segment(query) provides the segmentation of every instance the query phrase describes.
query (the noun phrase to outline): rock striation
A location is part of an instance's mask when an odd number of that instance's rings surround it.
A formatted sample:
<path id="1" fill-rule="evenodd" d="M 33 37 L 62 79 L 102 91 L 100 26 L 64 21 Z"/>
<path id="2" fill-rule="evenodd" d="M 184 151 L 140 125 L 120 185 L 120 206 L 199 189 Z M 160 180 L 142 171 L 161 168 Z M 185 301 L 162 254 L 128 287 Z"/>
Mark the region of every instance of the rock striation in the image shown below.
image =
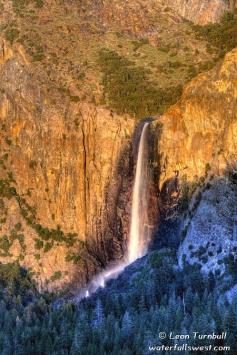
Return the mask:
<path id="1" fill-rule="evenodd" d="M 148 45 L 147 39 L 155 45 L 159 45 L 160 29 L 167 29 L 167 24 L 173 25 L 170 37 L 183 24 L 179 15 L 165 9 L 168 5 L 183 16 L 197 23 L 215 22 L 226 7 L 222 1 L 204 2 L 196 1 L 150 2 L 150 8 L 147 2 L 113 1 L 84 1 L 80 9 L 72 2 L 65 3 L 65 9 L 56 6 L 54 0 L 46 3 L 59 11 L 58 17 L 71 22 L 78 16 L 82 21 L 76 22 L 80 36 L 69 41 L 74 34 L 74 28 L 61 28 L 60 41 L 45 40 L 47 36 L 40 38 L 42 46 L 30 54 L 25 49 L 34 45 L 32 41 L 24 40 L 25 36 L 17 37 L 24 24 L 18 17 L 18 27 L 10 26 L 5 35 L 9 40 L 0 39 L 0 211 L 0 261 L 5 263 L 15 261 L 32 270 L 40 288 L 58 289 L 72 284 L 77 287 L 88 281 L 94 273 L 114 259 L 119 259 L 124 255 L 128 236 L 131 194 L 136 152 L 137 134 L 135 119 L 127 115 L 121 116 L 99 104 L 101 73 L 96 71 L 92 74 L 94 62 L 88 63 L 86 59 L 87 46 L 75 51 L 78 61 L 72 63 L 69 58 L 72 49 L 60 46 L 77 41 L 87 43 L 96 34 L 95 41 L 111 29 L 136 40 L 142 39 L 142 45 Z M 222 175 L 225 171 L 234 167 L 237 147 L 236 106 L 237 50 L 233 50 L 218 67 L 199 76 L 186 86 L 181 100 L 164 115 L 152 123 L 151 148 L 156 144 L 156 149 L 151 152 L 151 160 L 157 185 L 150 184 L 150 214 L 155 226 L 158 214 L 156 191 L 160 190 L 160 211 L 175 207 L 180 194 L 179 190 L 184 176 L 189 184 L 209 174 Z M 48 9 L 45 5 L 38 13 L 37 22 L 41 28 L 47 29 L 44 24 L 50 23 Z M 4 5 L 4 16 L 13 12 Z M 84 91 L 92 93 L 94 89 L 96 95 L 83 95 Z M 69 54 L 61 67 L 64 58 L 61 53 Z M 57 51 L 50 52 L 55 43 Z M 51 54 L 52 58 L 50 67 L 48 61 Z M 71 71 L 66 71 L 65 66 L 69 66 Z"/>
<path id="2" fill-rule="evenodd" d="M 0 79 L 1 83 L 0 102 L 1 144 L 0 152 L 1 158 L 1 198 L 3 217 L 1 221 L 1 236 L 5 235 L 9 249 L 1 242 L 1 261 L 6 262 L 17 260 L 24 266 L 34 271 L 39 283 L 58 286 L 72 282 L 76 278 L 77 282 L 85 281 L 96 268 L 102 266 L 112 258 L 121 258 L 123 245 L 122 239 L 126 234 L 128 220 L 126 204 L 129 198 L 122 195 L 130 193 L 128 184 L 131 179 L 131 138 L 134 128 L 135 121 L 128 117 L 121 117 L 110 111 L 84 102 L 61 105 L 53 105 L 42 90 L 25 58 L 21 46 L 10 47 L 5 41 L 1 39 L 0 50 Z M 17 224 L 23 239 L 21 246 L 18 237 L 12 238 L 12 233 L 16 233 Z M 76 233 L 76 241 L 71 245 L 65 238 L 74 236 Z M 84 256 L 83 261 L 76 258 L 82 247 Z M 77 261 L 88 271 L 80 273 L 80 266 Z M 5 186 L 9 186 L 11 193 L 7 197 Z M 89 265 L 84 265 L 90 259 Z"/>
<path id="3" fill-rule="evenodd" d="M 188 20 L 200 25 L 205 25 L 205 24 L 218 22 L 223 14 L 227 11 L 230 11 L 230 3 L 226 0 L 165 0 L 166 5 L 176 11 L 179 15 Z"/>
<path id="4" fill-rule="evenodd" d="M 236 158 L 237 150 L 237 109 L 237 93 L 236 89 L 237 75 L 237 48 L 227 54 L 222 63 L 210 71 L 199 75 L 195 78 L 185 87 L 182 97 L 178 103 L 169 109 L 167 113 L 160 118 L 155 123 L 158 146 L 159 188 L 161 192 L 159 198 L 161 209 L 170 217 L 169 212 L 173 212 L 173 218 L 179 214 L 180 203 L 186 202 L 187 213 L 180 231 L 176 237 L 180 239 L 180 246 L 178 251 L 179 265 L 183 265 L 184 259 L 190 263 L 200 263 L 204 272 L 215 271 L 221 273 L 236 254 L 237 246 L 236 221 L 236 208 L 237 192 L 236 188 L 237 166 Z"/>
<path id="5" fill-rule="evenodd" d="M 237 49 L 235 49 L 227 54 L 223 62 L 210 71 L 199 75 L 190 82 L 185 88 L 182 96 L 178 103 L 170 108 L 167 113 L 157 120 L 155 124 L 157 128 L 160 175 L 159 184 L 161 188 L 165 181 L 174 177 L 178 174 L 180 178 L 185 175 L 189 181 L 194 181 L 196 177 L 204 176 L 210 170 L 215 174 L 221 174 L 226 170 L 229 165 L 233 165 L 236 161 L 237 143 L 237 128 L 236 124 L 237 114 L 236 108 L 237 100 L 236 82 L 237 78 Z"/>

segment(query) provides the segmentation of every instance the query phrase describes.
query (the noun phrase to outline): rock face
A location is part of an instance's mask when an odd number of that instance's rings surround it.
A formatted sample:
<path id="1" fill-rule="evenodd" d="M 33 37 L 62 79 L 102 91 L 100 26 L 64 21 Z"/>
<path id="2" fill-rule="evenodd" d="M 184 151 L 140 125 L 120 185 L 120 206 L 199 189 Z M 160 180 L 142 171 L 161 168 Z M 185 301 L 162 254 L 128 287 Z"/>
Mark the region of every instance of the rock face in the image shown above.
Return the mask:
<path id="1" fill-rule="evenodd" d="M 160 197 L 160 205 L 167 213 L 167 210 L 177 214 L 177 201 L 187 199 L 188 212 L 180 234 L 181 244 L 178 252 L 179 262 L 182 267 L 184 256 L 189 263 L 201 263 L 203 271 L 218 270 L 222 273 L 226 261 L 231 260 L 237 249 L 236 220 L 236 210 L 237 192 L 236 188 L 237 120 L 237 92 L 236 88 L 237 72 L 237 48 L 225 56 L 222 63 L 212 70 L 193 79 L 185 88 L 181 100 L 174 106 L 161 118 L 154 123 L 157 131 L 158 151 L 159 156 L 158 163 L 160 171 L 159 179 Z M 191 191 L 193 195 L 190 201 L 186 191 Z"/>
<path id="2" fill-rule="evenodd" d="M 22 265 L 33 270 L 40 285 L 45 286 L 47 281 L 53 288 L 76 280 L 80 283 L 86 281 L 90 274 L 113 258 L 119 258 L 123 253 L 122 236 L 126 238 L 128 218 L 126 215 L 129 210 L 126 206 L 130 193 L 129 184 L 132 178 L 131 155 L 131 138 L 134 127 L 134 120 L 119 116 L 107 110 L 98 108 L 89 103 L 72 103 L 58 106 L 52 105 L 36 80 L 25 58 L 20 46 L 11 49 L 2 39 L 0 50 L 0 79 L 1 83 L 0 104 L 1 138 L 1 204 L 2 208 L 1 235 L 5 237 L 5 245 L 2 239 L 0 245 L 2 262 L 19 260 Z M 78 260 L 77 254 L 83 254 L 82 260 Z M 69 242 L 70 237 L 76 242 Z M 82 268 L 87 271 L 80 272 Z"/>
<path id="3" fill-rule="evenodd" d="M 217 178 L 208 183 L 207 188 L 202 194 L 200 202 L 193 216 L 186 221 L 187 226 L 185 238 L 178 251 L 179 261 L 181 267 L 185 256 L 186 261 L 192 264 L 197 263 L 201 263 L 203 271 L 211 271 L 215 272 L 216 270 L 223 271 L 225 263 L 225 259 L 232 255 L 236 254 L 237 248 L 237 211 L 236 207 L 237 193 L 237 188 L 236 184 L 230 183 L 227 179 Z"/>
<path id="4" fill-rule="evenodd" d="M 166 5 L 178 12 L 179 15 L 197 24 L 204 25 L 208 23 L 213 23 L 218 22 L 221 17 L 225 12 L 230 10 L 230 6 L 227 0 L 165 0 Z"/>
<path id="5" fill-rule="evenodd" d="M 180 178 L 184 175 L 190 182 L 193 181 L 198 177 L 204 176 L 209 171 L 215 174 L 221 174 L 227 169 L 229 165 L 234 165 L 236 161 L 237 143 L 237 128 L 236 124 L 237 114 L 236 108 L 237 100 L 236 82 L 237 78 L 237 48 L 225 56 L 222 63 L 212 70 L 198 76 L 185 87 L 182 97 L 178 103 L 170 108 L 168 112 L 156 121 L 158 140 L 158 144 L 160 175 L 159 184 L 161 189 L 166 180 L 174 178 L 178 174 Z"/>
<path id="6" fill-rule="evenodd" d="M 0 261 L 5 262 L 19 261 L 23 266 L 32 270 L 40 287 L 54 289 L 73 284 L 77 286 L 87 282 L 94 273 L 113 259 L 120 259 L 124 254 L 128 236 L 130 205 L 136 146 L 135 120 L 126 115 L 120 116 L 109 110 L 99 106 L 101 72 L 94 68 L 96 63 L 85 60 L 96 54 L 91 52 L 87 55 L 87 42 L 93 39 L 94 43 L 109 30 L 118 31 L 135 39 L 147 39 L 155 45 L 159 44 L 160 31 L 172 27 L 171 38 L 179 34 L 177 25 L 183 21 L 171 11 L 165 12 L 165 3 L 157 0 L 136 2 L 118 1 L 82 1 L 82 7 L 71 1 L 65 3 L 65 8 L 50 0 L 37 13 L 31 32 L 32 37 L 28 38 L 27 7 L 24 16 L 16 6 L 12 12 L 10 0 L 4 4 L 5 22 L 11 24 L 5 34 L 10 42 L 0 39 L 0 135 L 1 139 L 0 156 L 0 237 Z M 171 108 L 168 113 L 152 125 L 152 132 L 156 132 L 157 147 L 151 157 L 151 164 L 155 167 L 156 187 L 151 184 L 150 212 L 152 222 L 158 217 L 156 191 L 160 188 L 164 210 L 174 207 L 179 194 L 179 179 L 185 175 L 189 183 L 206 174 L 207 168 L 218 174 L 224 171 L 227 166 L 235 163 L 237 144 L 236 110 L 237 50 L 227 55 L 222 65 L 212 71 L 199 76 L 187 86 L 179 103 Z M 199 2 L 190 2 L 189 7 L 178 1 L 169 4 L 184 16 L 198 22 L 202 13 L 207 22 L 217 10 L 207 1 L 209 7 L 198 7 Z M 46 27 L 52 22 L 49 12 L 58 11 L 56 16 L 63 24 L 52 28 L 59 37 L 51 38 L 52 27 Z M 44 29 L 42 36 L 35 37 L 38 28 Z M 71 61 L 70 56 L 72 52 L 77 60 Z M 73 46 L 78 42 L 83 42 L 83 46 Z M 66 26 L 74 22 L 74 27 Z"/>
<path id="7" fill-rule="evenodd" d="M 155 23 L 150 22 L 149 27 L 147 20 L 151 15 L 154 8 L 157 11 L 161 11 L 161 9 L 165 7 L 173 10 L 173 16 L 178 15 L 188 20 L 201 25 L 218 22 L 223 14 L 227 11 L 233 11 L 234 6 L 234 1 L 232 2 L 228 0 L 155 0 L 143 1 L 134 3 L 121 0 L 114 0 L 109 2 L 105 1 L 100 3 L 100 8 L 105 23 L 114 20 L 115 24 L 120 22 L 120 27 L 124 28 L 138 35 L 144 31 L 151 34 L 154 32 L 155 27 Z"/>

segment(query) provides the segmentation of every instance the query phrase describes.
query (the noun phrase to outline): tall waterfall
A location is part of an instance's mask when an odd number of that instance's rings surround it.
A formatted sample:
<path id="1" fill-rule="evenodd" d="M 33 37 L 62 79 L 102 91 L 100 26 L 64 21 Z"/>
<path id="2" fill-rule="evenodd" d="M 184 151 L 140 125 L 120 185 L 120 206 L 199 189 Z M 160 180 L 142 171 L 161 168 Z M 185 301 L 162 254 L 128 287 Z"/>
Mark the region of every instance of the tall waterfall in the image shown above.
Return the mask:
<path id="1" fill-rule="evenodd" d="M 148 208 L 148 185 L 149 181 L 148 154 L 148 129 L 149 123 L 145 123 L 142 132 L 139 145 L 135 178 L 133 189 L 132 203 L 131 220 L 129 240 L 128 249 L 128 262 L 130 263 L 134 261 L 138 258 L 142 256 L 146 253 L 150 237 L 149 234 Z"/>
<path id="2" fill-rule="evenodd" d="M 116 264 L 110 266 L 99 274 L 95 276 L 83 291 L 78 295 L 77 300 L 89 297 L 92 294 L 100 287 L 104 287 L 107 281 L 116 277 L 124 270 L 126 266 L 145 254 L 150 240 L 148 213 L 148 190 L 149 178 L 148 155 L 148 129 L 149 123 L 145 123 L 143 127 L 140 139 L 138 153 L 134 184 L 133 188 L 132 205 L 130 231 L 127 254 L 123 260 Z"/>

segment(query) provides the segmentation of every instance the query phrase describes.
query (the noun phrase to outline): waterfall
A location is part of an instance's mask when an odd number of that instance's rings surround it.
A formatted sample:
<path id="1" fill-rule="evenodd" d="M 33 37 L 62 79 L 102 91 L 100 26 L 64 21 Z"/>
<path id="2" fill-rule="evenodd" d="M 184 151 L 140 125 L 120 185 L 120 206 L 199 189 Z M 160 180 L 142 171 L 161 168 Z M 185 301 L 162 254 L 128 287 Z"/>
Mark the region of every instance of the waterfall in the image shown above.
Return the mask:
<path id="1" fill-rule="evenodd" d="M 149 123 L 145 123 L 143 127 L 139 145 L 135 178 L 133 189 L 132 203 L 131 220 L 129 240 L 128 249 L 128 262 L 131 263 L 146 253 L 150 237 L 149 235 L 148 206 L 148 185 L 149 181 L 148 156 L 148 139 L 147 139 Z"/>
<path id="2" fill-rule="evenodd" d="M 148 154 L 148 129 L 149 123 L 145 123 L 142 130 L 139 144 L 136 169 L 132 195 L 132 200 L 131 219 L 128 246 L 128 251 L 126 257 L 118 263 L 110 266 L 99 274 L 95 276 L 87 286 L 77 297 L 77 302 L 84 298 L 87 298 L 101 287 L 105 287 L 107 281 L 117 277 L 125 268 L 127 266 L 138 258 L 145 255 L 150 239 L 150 235 L 148 215 L 148 197 L 149 193 L 148 189 L 149 179 Z"/>

